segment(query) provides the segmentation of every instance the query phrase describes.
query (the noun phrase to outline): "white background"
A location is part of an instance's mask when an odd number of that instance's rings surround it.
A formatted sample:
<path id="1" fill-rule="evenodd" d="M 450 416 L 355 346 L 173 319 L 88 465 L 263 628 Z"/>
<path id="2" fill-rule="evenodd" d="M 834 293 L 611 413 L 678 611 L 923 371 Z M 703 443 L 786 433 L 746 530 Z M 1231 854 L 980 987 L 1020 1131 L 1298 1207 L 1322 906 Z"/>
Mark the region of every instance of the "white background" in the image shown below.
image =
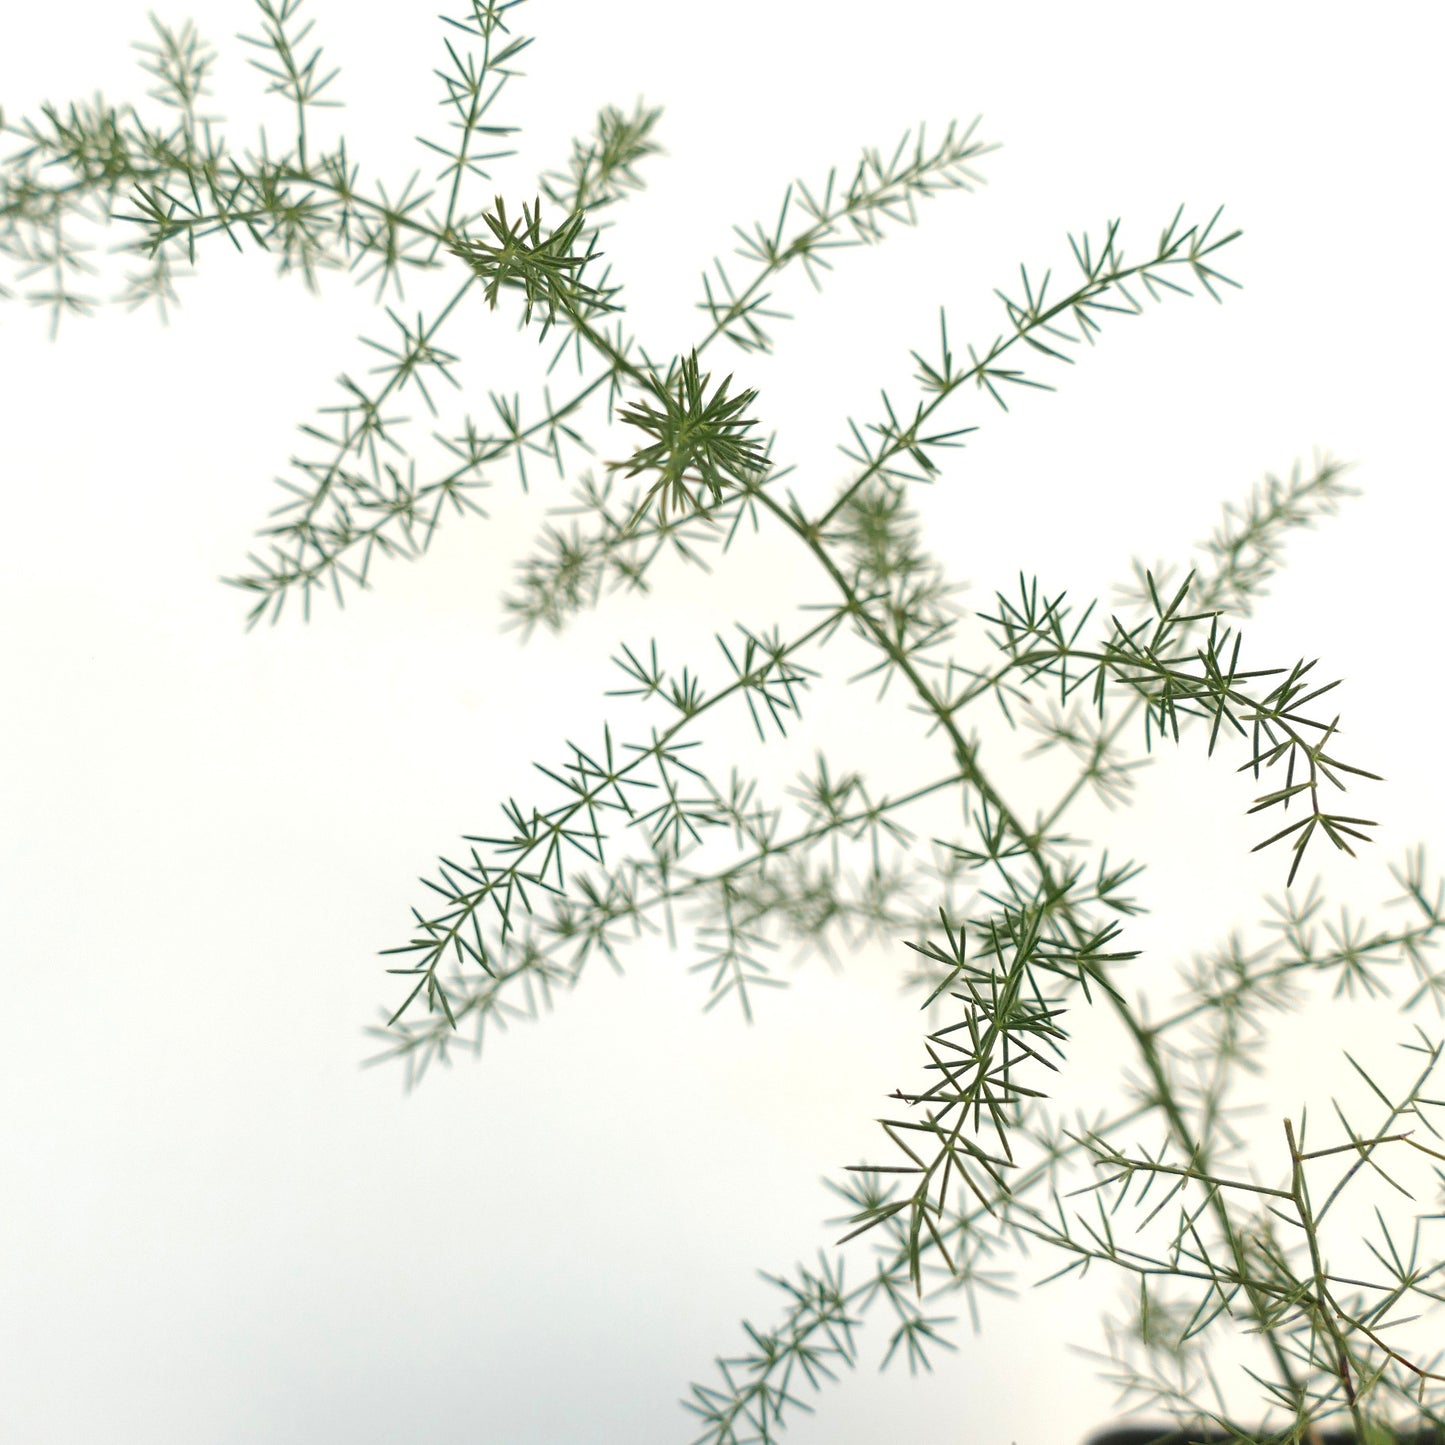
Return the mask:
<path id="1" fill-rule="evenodd" d="M 21 1442 L 687 1441 L 697 1432 L 676 1401 L 777 1308 L 755 1269 L 783 1271 L 836 1236 L 820 1176 L 879 1149 L 874 1114 L 919 1057 L 920 1014 L 896 990 L 902 945 L 858 953 L 837 976 L 814 960 L 746 1026 L 662 949 L 638 949 L 622 980 L 594 967 L 556 1010 L 405 1094 L 395 1065 L 361 1072 L 365 1024 L 398 995 L 375 952 L 404 939 L 423 875 L 462 833 L 493 832 L 504 796 L 551 805 L 532 761 L 561 762 L 566 738 L 645 734 L 652 717 L 599 693 L 618 682 L 607 655 L 657 634 L 717 680 L 710 633 L 737 620 L 790 627 L 820 582 L 774 538 L 751 573 L 659 568 L 654 600 L 611 599 L 559 639 L 501 634 L 501 596 L 560 482 L 539 464 L 531 498 L 499 467 L 484 520 L 452 525 L 423 561 L 381 566 L 372 593 L 245 633 L 241 595 L 216 581 L 241 570 L 305 423 L 373 359 L 356 336 L 381 334 L 371 292 L 329 275 L 317 300 L 264 257 L 211 240 L 167 330 L 149 313 L 66 320 L 52 344 L 45 314 L 12 300 L 0 324 L 0 474 L 7 534 L 0 584 L 0 932 L 7 1031 L 0 1067 L 0 1438 Z M 734 244 L 732 223 L 771 222 L 789 180 L 849 179 L 861 150 L 983 113 L 985 188 L 936 198 L 880 248 L 839 253 L 820 297 L 796 274 L 779 284 L 776 358 L 709 353 L 751 387 L 781 459 L 819 496 L 848 473 L 835 445 L 909 389 L 910 349 L 932 352 L 943 302 L 956 350 L 992 340 L 1020 262 L 1068 275 L 1067 237 L 1121 216 L 1126 254 L 1141 255 L 1177 207 L 1245 229 L 1224 266 L 1245 289 L 1121 318 L 1050 393 L 1022 395 L 1008 417 L 976 395 L 950 402 L 945 425 L 981 427 L 920 502 L 934 547 L 980 608 L 1024 566 L 1050 590 L 1107 599 L 1134 556 L 1179 560 L 1257 480 L 1323 448 L 1358 464 L 1342 517 L 1291 544 L 1289 570 L 1245 634 L 1258 666 L 1317 656 L 1338 689 L 1347 757 L 1388 776 L 1359 794 L 1380 838 L 1357 863 L 1316 855 L 1329 889 L 1375 916 L 1406 846 L 1439 838 L 1437 556 L 1439 541 L 1439 21 L 1428 5 L 976 6 L 537 0 L 513 10 L 514 31 L 538 37 L 493 111 L 522 151 L 493 173 L 513 212 L 604 105 L 663 104 L 662 144 L 604 238 L 633 328 L 656 357 L 699 340 L 700 271 Z M 863 1333 L 863 1366 L 789 1431 L 798 1443 L 1072 1441 L 1114 1416 L 1113 1396 L 1069 1343 L 1094 1344 L 1115 1283 L 1093 1278 L 986 1306 L 985 1332 L 920 1380 L 875 1370 L 883 1335 Z M 1129 940 L 1160 973 L 1255 917 L 1283 881 L 1285 853 L 1251 854 L 1250 783 L 1195 743 L 1152 768 L 1135 812 L 1100 818 L 1095 841 L 1149 863 Z M 438 135 L 442 28 L 428 8 L 308 3 L 348 109 L 334 114 L 368 185 L 432 167 L 413 134 Z M 152 106 L 128 45 L 148 33 L 143 6 L 85 1 L 5 17 L 0 92 L 8 121 L 95 92 Z M 249 5 L 211 0 L 188 9 L 222 54 L 212 99 L 236 150 L 289 136 L 289 113 L 243 64 Z M 490 386 L 540 406 L 532 343 L 478 304 L 449 329 L 478 416 Z M 942 774 L 947 752 L 911 719 L 890 736 L 926 777 Z M 820 738 L 866 740 L 872 693 L 855 688 L 857 713 L 820 718 Z"/>

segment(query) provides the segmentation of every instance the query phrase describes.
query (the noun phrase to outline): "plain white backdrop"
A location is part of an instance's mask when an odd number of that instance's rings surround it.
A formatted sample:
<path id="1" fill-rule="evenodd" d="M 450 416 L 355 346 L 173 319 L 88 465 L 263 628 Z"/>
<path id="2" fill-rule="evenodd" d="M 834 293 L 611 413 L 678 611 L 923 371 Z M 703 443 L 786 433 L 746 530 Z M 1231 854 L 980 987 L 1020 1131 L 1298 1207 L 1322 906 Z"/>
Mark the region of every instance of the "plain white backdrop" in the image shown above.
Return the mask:
<path id="1" fill-rule="evenodd" d="M 370 291 L 330 274 L 315 298 L 263 256 L 210 241 L 167 329 L 149 312 L 66 319 L 53 343 L 44 312 L 12 299 L 0 319 L 0 487 L 8 536 L 0 572 L 0 941 L 7 1023 L 0 1078 L 0 1437 L 36 1445 L 128 1442 L 685 1442 L 697 1431 L 676 1401 L 778 1309 L 756 1270 L 784 1271 L 836 1237 L 821 1176 L 878 1151 L 881 1101 L 920 1061 L 920 1014 L 897 993 L 902 944 L 804 968 L 748 1028 L 662 947 L 639 947 L 622 979 L 594 966 L 574 995 L 405 1096 L 398 1067 L 359 1070 L 377 1010 L 399 997 L 376 951 L 403 940 L 438 854 L 496 826 L 505 796 L 551 805 L 533 761 L 555 765 L 606 718 L 642 737 L 652 718 L 618 698 L 609 654 L 657 635 L 718 682 L 710 634 L 737 621 L 790 626 L 821 585 L 775 536 L 730 572 L 659 568 L 654 599 L 610 599 L 560 638 L 503 635 L 500 598 L 561 482 L 539 463 L 530 497 L 499 467 L 481 519 L 451 525 L 424 560 L 380 566 L 371 593 L 246 633 L 242 596 L 216 579 L 239 572 L 307 423 L 386 325 Z M 665 106 L 645 191 L 616 209 L 604 242 L 634 330 L 656 357 L 700 339 L 701 271 L 736 243 L 732 224 L 771 223 L 788 182 L 850 177 L 862 150 L 982 114 L 984 187 L 938 197 L 876 249 L 840 252 L 819 296 L 798 273 L 778 285 L 777 356 L 712 355 L 749 387 L 801 489 L 819 496 L 848 473 L 836 445 L 909 389 L 910 349 L 931 352 L 943 303 L 956 349 L 992 340 L 1022 263 L 1068 275 L 1068 237 L 1121 217 L 1126 254 L 1142 254 L 1177 208 L 1245 230 L 1224 265 L 1243 290 L 1148 308 L 1004 415 L 978 395 L 953 402 L 946 425 L 980 427 L 919 502 L 933 547 L 981 608 L 1024 567 L 1048 588 L 1106 600 L 1134 556 L 1181 561 L 1253 483 L 1323 448 L 1357 464 L 1342 517 L 1291 544 L 1288 570 L 1245 633 L 1258 666 L 1315 656 L 1338 689 L 1346 757 L 1388 777 L 1359 796 L 1381 829 L 1358 861 L 1314 855 L 1329 892 L 1382 923 L 1388 863 L 1440 836 L 1437 595 L 1441 522 L 1437 268 L 1440 20 L 1428 5 L 1032 6 L 616 3 L 534 0 L 511 11 L 515 32 L 537 36 L 493 114 L 521 131 L 493 179 L 514 212 L 606 104 Z M 1116 1282 L 1093 1277 L 985 1305 L 984 1333 L 921 1379 L 875 1372 L 884 1335 L 864 1330 L 861 1366 L 787 1434 L 804 1442 L 1071 1442 L 1114 1417 L 1114 1398 L 1071 1344 L 1093 1345 Z M 1251 783 L 1196 743 L 1151 768 L 1133 812 L 1098 816 L 1095 842 L 1149 864 L 1129 942 L 1160 975 L 1256 917 L 1284 882 L 1285 853 L 1252 854 Z M 323 123 L 390 192 L 434 160 L 411 137 L 439 134 L 443 27 L 428 8 L 307 2 L 346 107 Z M 148 34 L 143 5 L 82 3 L 6 15 L 0 93 L 7 123 L 94 93 L 151 106 L 130 44 Z M 291 134 L 233 34 L 257 26 L 242 0 L 203 0 L 184 9 L 220 51 L 212 101 L 236 151 Z M 487 414 L 487 387 L 541 405 L 534 343 L 478 304 L 448 331 L 466 383 L 442 415 Z M 820 741 L 889 747 L 931 778 L 948 767 L 944 745 L 858 688 L 852 708 L 814 719 Z M 738 728 L 748 767 L 772 767 Z"/>

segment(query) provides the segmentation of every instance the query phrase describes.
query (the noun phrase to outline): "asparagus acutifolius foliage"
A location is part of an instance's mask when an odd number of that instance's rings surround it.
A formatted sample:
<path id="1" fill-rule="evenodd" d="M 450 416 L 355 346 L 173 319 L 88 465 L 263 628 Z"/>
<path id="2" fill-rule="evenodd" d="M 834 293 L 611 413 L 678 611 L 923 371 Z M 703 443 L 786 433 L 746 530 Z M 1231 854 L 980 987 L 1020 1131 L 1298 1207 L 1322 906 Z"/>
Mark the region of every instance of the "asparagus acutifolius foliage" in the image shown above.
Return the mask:
<path id="1" fill-rule="evenodd" d="M 1046 389 L 1115 323 L 1188 298 L 1226 299 L 1228 252 L 1240 236 L 1217 211 L 1168 215 L 1144 243 L 1114 222 L 1055 247 L 1054 266 L 1001 285 L 999 331 L 969 340 L 920 338 L 912 389 L 848 428 L 849 474 L 826 505 L 810 509 L 785 482 L 748 367 L 777 346 L 772 287 L 796 266 L 818 290 L 839 249 L 880 244 L 937 192 L 974 188 L 992 146 L 958 124 L 785 189 L 774 221 L 738 231 L 737 264 L 703 271 L 696 340 L 666 355 L 626 328 L 627 281 L 603 265 L 602 232 L 659 150 L 659 108 L 606 109 L 561 166 L 524 185 L 501 105 L 524 49 L 519 0 L 443 16 L 443 133 L 421 139 L 430 169 L 388 189 L 317 130 L 337 88 L 295 0 L 262 0 L 252 59 L 290 111 L 292 140 L 236 152 L 201 108 L 214 55 L 188 24 L 141 46 L 157 112 L 93 101 L 0 123 L 15 147 L 0 172 L 0 238 L 23 296 L 60 318 L 90 312 L 84 227 L 118 221 L 132 268 L 116 300 L 165 308 L 207 244 L 259 247 L 314 288 L 326 269 L 377 282 L 376 365 L 312 421 L 259 549 L 235 577 L 252 623 L 381 581 L 377 558 L 419 558 L 443 524 L 482 515 L 479 497 L 512 465 L 524 490 L 550 469 L 571 484 L 505 602 L 518 627 L 559 629 L 610 591 L 662 592 L 654 567 L 669 555 L 703 567 L 767 530 L 786 539 L 819 599 L 790 620 L 720 627 L 711 668 L 677 667 L 641 636 L 618 642 L 618 721 L 543 763 L 537 796 L 505 803 L 502 824 L 442 856 L 406 934 L 385 950 L 399 988 L 374 1032 L 414 1081 L 466 1033 L 470 1043 L 575 985 L 594 953 L 616 963 L 628 937 L 663 928 L 709 991 L 751 1015 L 778 945 L 907 944 L 910 984 L 929 1009 L 920 1081 L 889 1096 L 878 1161 L 839 1171 L 835 1251 L 777 1281 L 782 1311 L 686 1400 L 699 1441 L 775 1440 L 813 1387 L 856 1360 L 863 1325 L 887 1317 L 882 1359 L 928 1366 L 961 1291 L 974 1324 L 1021 1246 L 1056 1274 L 1109 1267 L 1137 1291 L 1132 1320 L 1107 1329 L 1106 1365 L 1126 1389 L 1188 1426 L 1298 1442 L 1338 1415 L 1363 1439 L 1399 1423 L 1443 1425 L 1445 1369 L 1429 1345 L 1437 1272 L 1401 1179 L 1442 1183 L 1434 1081 L 1445 1041 L 1416 1027 L 1399 1072 L 1348 1056 L 1374 1103 L 1363 1121 L 1340 1105 L 1323 1141 L 1289 1118 L 1262 1154 L 1248 1155 L 1228 1090 L 1258 1062 L 1267 1014 L 1296 1007 L 1306 980 L 1325 974 L 1342 994 L 1389 995 L 1403 970 L 1402 1007 L 1445 1006 L 1445 978 L 1428 961 L 1445 909 L 1420 850 L 1393 871 L 1408 920 L 1390 931 L 1324 921 L 1320 886 L 1298 881 L 1305 854 L 1321 838 L 1351 854 L 1373 824 L 1336 795 L 1378 774 L 1339 754 L 1340 716 L 1313 660 L 1251 656 L 1239 626 L 1278 568 L 1283 540 L 1352 494 L 1328 456 L 1254 488 L 1186 568 L 1140 568 L 1113 604 L 1078 606 L 1029 575 L 981 612 L 983 653 L 961 653 L 959 588 L 929 554 L 909 497 L 1016 388 Z M 1095 853 L 1060 827 L 1086 790 L 1113 806 L 1130 800 L 1155 739 L 1194 748 L 1202 766 L 1250 772 L 1266 827 L 1257 849 L 1288 842 L 1285 888 L 1250 945 L 1236 934 L 1191 966 L 1162 1020 L 1136 996 L 1129 925 L 1140 866 Z M 786 797 L 766 797 L 739 757 L 724 774 L 705 762 L 698 733 L 715 714 L 746 715 L 760 742 L 800 727 L 828 645 L 842 631 L 868 654 L 853 682 L 902 692 L 918 717 L 917 774 L 906 788 L 882 792 L 822 753 Z M 464 347 L 510 308 L 550 351 L 540 395 L 498 392 L 433 431 L 435 465 L 399 410 L 417 399 L 438 419 Z M 1069 1056 L 1068 1013 L 1085 1007 L 1114 1016 L 1134 1051 L 1118 1109 L 1070 1119 L 1048 1096 Z M 1009 797 L 965 725 L 996 708 L 1000 724 L 1073 761 L 1071 785 L 1045 800 Z M 1359 1271 L 1332 1269 L 1326 1222 L 1337 1200 L 1379 1179 L 1397 1188 Z M 1209 1351 L 1231 1332 L 1250 1341 L 1248 1407 L 1218 1385 Z M 943 795 L 958 798 L 956 834 L 922 841 L 910 818 Z M 408 318 L 403 281 L 426 276 L 446 284 L 441 304 Z M 587 427 L 610 423 L 627 443 L 591 469 Z"/>

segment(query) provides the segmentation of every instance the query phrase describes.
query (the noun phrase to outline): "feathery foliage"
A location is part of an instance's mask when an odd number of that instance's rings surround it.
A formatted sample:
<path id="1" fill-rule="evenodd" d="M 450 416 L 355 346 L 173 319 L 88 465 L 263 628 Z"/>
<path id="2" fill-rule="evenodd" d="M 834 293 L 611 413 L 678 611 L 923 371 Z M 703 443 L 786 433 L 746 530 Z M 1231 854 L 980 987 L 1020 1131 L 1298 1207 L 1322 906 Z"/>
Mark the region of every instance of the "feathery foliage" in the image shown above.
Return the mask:
<path id="1" fill-rule="evenodd" d="M 338 98 L 299 0 L 260 0 L 252 62 L 291 112 L 292 143 L 235 151 L 201 106 L 215 55 L 188 24 L 140 46 L 157 114 L 96 99 L 0 126 L 18 145 L 0 168 L 0 240 L 25 298 L 60 319 L 92 312 L 85 227 L 125 225 L 123 305 L 175 304 L 175 281 L 211 241 L 261 249 L 314 289 L 328 269 L 376 282 L 378 365 L 303 429 L 310 441 L 235 586 L 248 598 L 248 624 L 373 584 L 377 558 L 419 558 L 444 520 L 474 517 L 498 470 L 546 461 L 572 483 L 505 603 L 517 626 L 558 630 L 613 589 L 650 592 L 664 555 L 702 566 L 766 525 L 786 537 L 825 598 L 787 626 L 722 628 L 710 670 L 664 664 L 654 640 L 620 643 L 616 696 L 650 712 L 645 726 L 608 726 L 542 765 L 538 796 L 505 801 L 502 822 L 440 859 L 389 973 L 403 981 L 375 1032 L 409 1079 L 575 986 L 589 961 L 661 926 L 707 982 L 707 1007 L 732 999 L 750 1019 L 780 943 L 851 950 L 870 940 L 906 942 L 929 1021 L 917 1087 L 895 1090 L 880 1141 L 888 1161 L 848 1168 L 829 1184 L 844 1205 L 836 1251 L 779 1278 L 780 1315 L 690 1392 L 700 1442 L 775 1441 L 812 1390 L 857 1361 L 864 1323 L 886 1319 L 882 1359 L 930 1369 L 962 1292 L 974 1329 L 1022 1249 L 1058 1274 L 1109 1268 L 1138 1292 L 1132 1319 L 1107 1328 L 1106 1367 L 1127 1393 L 1189 1429 L 1294 1443 L 1341 1414 L 1361 1440 L 1422 1423 L 1445 1428 L 1445 1365 L 1432 1345 L 1441 1264 L 1425 1248 L 1417 1191 L 1445 1187 L 1435 1079 L 1445 1040 L 1416 1027 L 1405 1071 L 1349 1055 L 1342 1078 L 1364 1081 L 1368 1118 L 1338 1102 L 1324 1143 L 1299 1118 L 1249 1157 L 1231 1088 L 1259 1064 L 1270 1016 L 1297 1007 L 1310 980 L 1445 1011 L 1445 975 L 1429 959 L 1445 917 L 1445 885 L 1427 878 L 1423 849 L 1393 871 L 1408 920 L 1391 930 L 1324 921 L 1319 884 L 1294 890 L 1307 849 L 1320 838 L 1351 854 L 1372 825 L 1332 797 L 1376 773 L 1338 756 L 1339 722 L 1309 659 L 1244 659 L 1241 623 L 1275 574 L 1286 535 L 1332 513 L 1351 490 L 1328 457 L 1254 489 L 1185 571 L 1141 569 L 1106 617 L 1027 576 L 980 614 L 988 660 L 957 656 L 958 588 L 926 550 L 909 488 L 944 477 L 944 456 L 1018 388 L 1042 389 L 1118 321 L 1200 293 L 1220 303 L 1235 284 L 1221 269 L 1240 232 L 1181 209 L 1126 260 L 1121 223 L 1069 239 L 1064 276 L 1019 270 L 994 337 L 954 346 L 941 310 L 936 350 L 914 354 L 916 391 L 849 429 L 850 479 L 815 513 L 786 488 L 752 409 L 749 357 L 776 350 L 771 287 L 796 262 L 816 289 L 838 250 L 879 244 L 938 192 L 973 189 L 989 151 L 971 125 L 865 152 L 848 180 L 789 186 L 772 224 L 737 229 L 742 276 L 717 260 L 702 275 L 704 330 L 686 352 L 657 362 L 624 326 L 623 286 L 600 268 L 601 216 L 640 188 L 662 112 L 607 108 L 561 168 L 519 187 L 497 105 L 530 41 L 515 30 L 523 0 L 476 0 L 443 21 L 445 137 L 421 140 L 434 172 L 366 186 L 343 141 L 323 148 L 309 122 Z M 1263 785 L 1248 812 L 1292 816 L 1256 846 L 1290 841 L 1286 889 L 1250 942 L 1235 935 L 1185 969 L 1174 1009 L 1153 1022 L 1127 968 L 1138 864 L 1093 855 L 1059 825 L 1087 789 L 1111 807 L 1130 801 L 1155 740 L 1231 755 Z M 700 753 L 699 718 L 744 709 L 760 741 L 800 727 L 825 646 L 845 627 L 873 659 L 857 677 L 905 691 L 937 753 L 896 796 L 820 755 L 785 798 L 766 798 L 734 763 L 725 779 Z M 465 413 L 431 436 L 448 460 L 420 480 L 421 450 L 397 410 L 414 390 L 435 419 L 467 336 L 515 302 L 521 325 L 557 342 L 547 376 L 571 353 L 578 378 L 561 398 L 490 394 L 491 418 Z M 1074 782 L 1032 817 L 1001 792 L 960 720 L 987 703 L 1074 763 Z M 1085 1119 L 1049 1102 L 1069 1055 L 1068 1014 L 1084 1007 L 1107 1011 L 1133 1049 L 1119 1108 Z M 1387 1184 L 1359 1270 L 1334 1267 L 1326 1221 L 1338 1199 Z M 1225 1401 L 1209 1352 L 1231 1330 L 1251 1348 L 1252 1415 Z M 630 454 L 579 472 L 593 399 L 629 430 Z M 413 324 L 384 300 L 418 272 L 440 272 L 450 296 Z M 940 794 L 961 799 L 959 833 L 920 849 L 909 811 Z M 739 353 L 732 370 L 707 353 L 725 341 Z"/>

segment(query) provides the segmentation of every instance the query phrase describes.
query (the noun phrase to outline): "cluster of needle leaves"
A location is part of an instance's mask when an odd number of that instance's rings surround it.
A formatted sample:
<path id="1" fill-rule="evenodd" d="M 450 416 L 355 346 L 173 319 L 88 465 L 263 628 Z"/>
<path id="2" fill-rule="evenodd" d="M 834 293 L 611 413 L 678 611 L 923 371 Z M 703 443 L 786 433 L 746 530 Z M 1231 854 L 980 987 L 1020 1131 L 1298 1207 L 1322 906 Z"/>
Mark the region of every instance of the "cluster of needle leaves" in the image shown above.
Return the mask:
<path id="1" fill-rule="evenodd" d="M 1053 389 L 1036 368 L 1072 364 L 1109 324 L 1175 298 L 1227 295 L 1221 255 L 1240 233 L 1178 213 L 1128 262 L 1118 223 L 1070 241 L 1071 279 L 1021 271 L 994 338 L 954 349 L 942 310 L 936 352 L 914 355 L 916 394 L 849 428 L 850 477 L 821 511 L 801 504 L 757 429 L 748 358 L 774 351 L 772 286 L 796 262 L 816 289 L 836 250 L 879 244 L 936 192 L 973 189 L 987 145 L 969 127 L 864 153 L 850 177 L 788 187 L 774 223 L 738 229 L 741 280 L 718 260 L 702 275 L 704 333 L 663 365 L 623 328 L 622 285 L 598 270 L 600 215 L 639 188 L 661 111 L 605 109 L 565 163 L 507 201 L 492 170 L 515 154 L 492 113 L 530 40 L 513 32 L 520 1 L 477 0 L 444 21 L 443 138 L 419 138 L 439 170 L 396 187 L 364 186 L 344 143 L 318 140 L 315 112 L 338 102 L 298 0 L 260 0 L 255 64 L 294 120 L 294 143 L 235 152 L 200 105 L 215 55 L 188 24 L 140 46 L 160 119 L 97 99 L 0 126 L 18 146 L 0 168 L 0 243 L 24 297 L 60 318 L 93 310 L 86 228 L 125 224 L 123 305 L 174 303 L 174 282 L 211 242 L 261 249 L 314 288 L 327 269 L 377 281 L 380 363 L 303 429 L 311 442 L 236 586 L 250 599 L 249 623 L 372 584 L 375 560 L 423 554 L 444 518 L 466 519 L 502 465 L 546 461 L 572 482 L 505 602 L 516 624 L 558 630 L 613 589 L 650 593 L 660 558 L 701 566 L 766 526 L 785 539 L 820 595 L 795 625 L 723 627 L 711 667 L 673 666 L 641 638 L 618 644 L 616 696 L 651 715 L 629 738 L 611 724 L 542 765 L 544 797 L 504 803 L 502 823 L 441 858 L 390 972 L 405 982 L 376 1033 L 413 1082 L 464 1038 L 468 1047 L 575 986 L 594 954 L 617 966 L 626 940 L 663 929 L 717 1002 L 734 999 L 748 1018 L 782 942 L 842 952 L 902 941 L 930 1019 L 920 1080 L 881 1123 L 888 1161 L 851 1168 L 829 1185 L 844 1203 L 837 1248 L 775 1282 L 782 1310 L 687 1399 L 705 1442 L 773 1441 L 820 1386 L 856 1361 L 863 1324 L 887 1318 L 883 1360 L 930 1368 L 961 1293 L 977 1330 L 982 1296 L 1009 1290 L 1010 1259 L 1039 1245 L 1064 1274 L 1105 1267 L 1130 1284 L 1132 1310 L 1107 1328 L 1106 1367 L 1127 1393 L 1187 1429 L 1294 1443 L 1342 1414 L 1362 1441 L 1402 1423 L 1445 1425 L 1445 1369 L 1430 1348 L 1441 1264 L 1426 1251 L 1417 1192 L 1445 1186 L 1435 1083 L 1445 1041 L 1416 1028 L 1405 1078 L 1348 1057 L 1374 1114 L 1360 1125 L 1337 1099 L 1335 1142 L 1307 1149 L 1304 1116 L 1248 1159 L 1232 1085 L 1260 1065 L 1270 1017 L 1300 1006 L 1308 984 L 1445 1011 L 1445 975 L 1429 959 L 1445 919 L 1445 886 L 1427 881 L 1423 850 L 1393 871 L 1409 921 L 1389 930 L 1325 921 L 1319 887 L 1289 892 L 1316 838 L 1351 853 L 1371 823 L 1330 805 L 1328 790 L 1378 775 L 1337 756 L 1340 717 L 1321 711 L 1313 661 L 1244 667 L 1240 624 L 1277 570 L 1286 534 L 1332 513 L 1350 490 L 1328 457 L 1261 485 L 1226 517 L 1192 570 L 1139 568 L 1105 622 L 1025 576 L 985 614 L 986 661 L 956 656 L 960 589 L 928 553 L 909 488 L 943 477 L 942 454 L 1018 388 Z M 1093 855 L 1058 824 L 1088 790 L 1110 807 L 1129 802 L 1155 739 L 1181 745 L 1192 732 L 1206 758 L 1242 740 L 1240 769 L 1271 778 L 1249 811 L 1304 809 L 1257 847 L 1292 839 L 1286 890 L 1248 947 L 1238 933 L 1182 970 L 1179 999 L 1159 1022 L 1128 981 L 1138 865 Z M 883 792 L 820 753 L 785 796 L 768 797 L 740 766 L 704 767 L 699 719 L 744 711 L 760 742 L 800 728 L 826 645 L 843 629 L 869 660 L 850 680 L 903 690 L 937 751 L 906 788 Z M 560 400 L 488 393 L 492 417 L 464 413 L 431 436 L 441 459 L 432 473 L 396 407 L 414 391 L 434 419 L 460 344 L 516 300 L 520 326 L 560 338 L 545 375 L 571 353 L 579 379 Z M 959 718 L 990 698 L 1004 723 L 1071 762 L 1073 782 L 1031 820 L 1003 795 Z M 1049 1102 L 1068 1080 L 1069 1013 L 1099 1009 L 1119 1027 L 1131 1057 L 1121 1107 L 1086 1118 Z M 1337 1200 L 1381 1179 L 1395 1191 L 1359 1271 L 1334 1269 L 1326 1220 Z M 582 471 L 585 413 L 599 409 L 631 439 L 629 454 Z M 1210 1354 L 1229 1332 L 1253 1351 L 1241 1372 L 1256 1388 L 1242 1405 L 1219 1382 Z M 446 282 L 446 299 L 410 324 L 384 298 L 421 272 Z M 959 833 L 921 845 L 910 811 L 950 796 Z M 725 341 L 740 357 L 724 378 L 704 355 Z"/>

